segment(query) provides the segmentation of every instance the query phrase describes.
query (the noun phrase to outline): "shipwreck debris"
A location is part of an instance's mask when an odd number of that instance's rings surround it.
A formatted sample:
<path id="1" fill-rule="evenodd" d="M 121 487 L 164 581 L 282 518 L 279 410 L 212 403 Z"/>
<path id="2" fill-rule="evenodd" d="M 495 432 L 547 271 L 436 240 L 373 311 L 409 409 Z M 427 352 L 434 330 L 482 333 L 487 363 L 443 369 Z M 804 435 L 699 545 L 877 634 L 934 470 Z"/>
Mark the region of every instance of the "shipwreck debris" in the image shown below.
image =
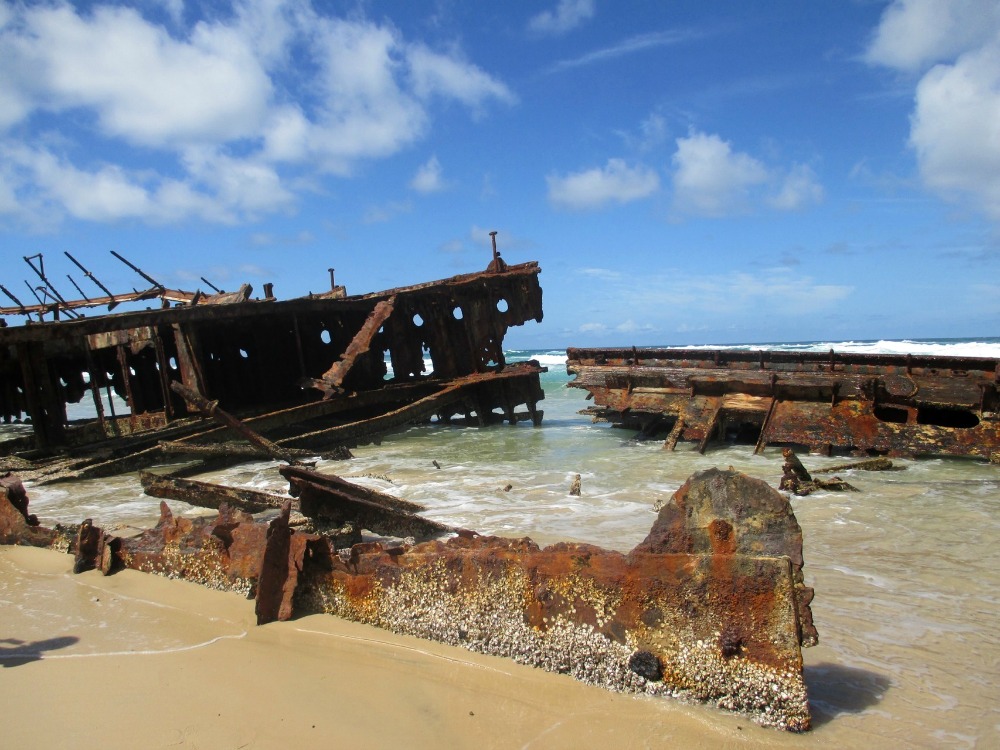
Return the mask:
<path id="1" fill-rule="evenodd" d="M 106 296 L 72 301 L 54 295 L 35 306 L 0 307 L 0 315 L 38 316 L 30 325 L 0 327 L 0 420 L 30 425 L 30 434 L 0 443 L 0 455 L 32 463 L 20 471 L 38 483 L 101 476 L 148 467 L 162 458 L 161 440 L 175 452 L 188 442 L 191 456 L 211 445 L 250 437 L 239 432 L 240 423 L 262 439 L 249 441 L 268 454 L 292 463 L 308 450 L 316 454 L 345 450 L 416 422 L 436 421 L 482 425 L 530 419 L 537 426 L 542 418 L 538 362 L 507 363 L 502 347 L 507 328 L 543 318 L 538 263 L 492 264 L 490 270 L 369 294 L 349 296 L 341 285 L 327 292 L 285 301 L 276 300 L 267 284 L 263 300 L 251 299 L 247 284 L 237 292 L 208 295 L 169 290 L 121 256 L 116 256 L 152 285 L 146 292 L 113 296 L 74 258 L 70 258 Z M 76 309 L 156 299 L 164 304 L 158 309 L 80 317 Z M 68 406 L 91 401 L 94 417 L 71 418 Z M 214 426 L 197 415 L 203 405 L 218 419 L 226 414 L 238 421 Z M 39 257 L 31 269 L 48 279 Z M 188 395 L 202 401 L 189 406 Z"/>
<path id="2" fill-rule="evenodd" d="M 29 500 L 23 484 L 18 476 L 9 473 L 0 478 L 0 544 L 18 544 L 32 546 L 68 549 L 70 545 L 70 538 L 75 532 L 71 530 L 67 532 L 41 526 L 36 516 L 28 511 Z"/>
<path id="3" fill-rule="evenodd" d="M 300 531 L 290 525 L 291 499 L 268 525 L 223 504 L 216 518 L 177 518 L 163 502 L 158 526 L 135 537 L 116 539 L 87 524 L 75 543 L 83 560 L 107 573 L 125 567 L 185 579 L 255 597 L 259 624 L 320 611 L 489 654 L 501 655 L 616 690 L 687 696 L 750 715 L 760 723 L 799 732 L 810 727 L 809 707 L 802 675 L 801 647 L 817 642 L 809 604 L 814 592 L 802 582 L 802 535 L 786 498 L 763 482 L 729 470 L 712 469 L 692 476 L 660 513 L 646 540 L 627 555 L 590 545 L 561 543 L 541 549 L 529 539 L 505 539 L 463 530 L 445 541 L 395 544 L 364 542 L 338 551 L 327 536 Z M 283 471 L 302 488 L 325 485 L 301 467 L 284 467 Z M 3 490 L 0 494 L 0 520 L 18 513 Z"/>
<path id="4" fill-rule="evenodd" d="M 295 458 L 282 448 L 244 425 L 242 421 L 220 408 L 217 400 L 209 400 L 195 390 L 180 382 L 175 381 L 170 384 L 171 390 L 183 397 L 186 402 L 206 416 L 214 419 L 224 426 L 233 430 L 266 455 L 274 459 L 291 464 L 295 462 Z"/>
<path id="5" fill-rule="evenodd" d="M 830 479 L 821 479 L 813 477 L 790 448 L 783 448 L 782 453 L 784 460 L 782 477 L 779 483 L 779 489 L 803 496 L 808 495 L 817 490 L 840 491 L 859 491 L 853 486 L 836 476 Z M 857 464 L 846 464 L 839 467 L 830 467 L 828 471 L 867 466 L 872 467 L 884 467 L 883 463 L 858 462 Z M 886 459 L 881 459 L 888 462 L 891 467 L 891 462 Z M 883 470 L 873 468 L 869 470 Z"/>
<path id="6" fill-rule="evenodd" d="M 733 440 L 755 444 L 758 453 L 768 445 L 797 445 L 828 454 L 831 449 L 893 456 L 946 455 L 976 457 L 1000 463 L 1000 360 L 986 358 L 767 351 L 684 349 L 572 349 L 567 349 L 567 371 L 576 378 L 568 385 L 587 390 L 595 405 L 585 410 L 597 421 L 608 421 L 648 437 L 652 432 L 665 434 L 664 448 L 672 451 L 679 440 L 695 443 L 702 453 L 711 442 Z"/>
<path id="7" fill-rule="evenodd" d="M 288 501 L 287 497 L 248 488 L 235 488 L 222 485 L 144 471 L 140 471 L 139 476 L 144 492 L 152 497 L 179 500 L 198 507 L 217 509 L 223 504 L 248 513 L 257 513 L 272 509 L 279 509 Z"/>
<path id="8" fill-rule="evenodd" d="M 581 496 L 581 474 L 575 474 L 570 486 L 569 495 L 574 496 Z"/>
<path id="9" fill-rule="evenodd" d="M 457 531 L 452 527 L 416 514 L 425 507 L 397 497 L 355 484 L 335 476 L 290 466 L 281 468 L 280 473 L 290 482 L 290 494 L 299 499 L 299 509 L 302 514 L 330 525 L 339 526 L 347 523 L 385 536 L 427 538 Z"/>
<path id="10" fill-rule="evenodd" d="M 891 459 L 884 457 L 877 457 L 869 459 L 813 469 L 811 474 L 820 474 L 833 473 L 845 471 L 892 471 L 906 468 L 903 466 L 896 466 Z"/>

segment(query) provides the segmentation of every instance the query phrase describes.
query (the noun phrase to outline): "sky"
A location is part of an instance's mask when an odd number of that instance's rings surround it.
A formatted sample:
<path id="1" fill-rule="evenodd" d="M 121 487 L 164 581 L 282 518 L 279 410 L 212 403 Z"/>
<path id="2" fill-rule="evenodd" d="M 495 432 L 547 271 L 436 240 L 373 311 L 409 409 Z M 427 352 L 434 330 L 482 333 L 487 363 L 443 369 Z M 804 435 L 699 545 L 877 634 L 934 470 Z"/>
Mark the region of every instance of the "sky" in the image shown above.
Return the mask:
<path id="1" fill-rule="evenodd" d="M 67 251 L 114 292 L 149 286 L 110 252 L 116 251 L 166 287 L 208 291 L 251 284 L 257 297 L 269 281 L 280 299 L 328 290 L 331 276 L 357 294 L 484 270 L 491 259 L 490 230 L 506 262 L 539 261 L 545 318 L 508 332 L 508 348 L 669 345 L 999 336 L 1000 325 L 1000 0 L 731 0 L 536 0 L 532 2 L 243 0 L 239 2 L 156 0 L 127 3 L 0 2 L 0 283 L 26 304 L 40 282 L 23 258 L 39 255 L 54 289 L 67 298 L 102 294 L 65 255 Z"/>

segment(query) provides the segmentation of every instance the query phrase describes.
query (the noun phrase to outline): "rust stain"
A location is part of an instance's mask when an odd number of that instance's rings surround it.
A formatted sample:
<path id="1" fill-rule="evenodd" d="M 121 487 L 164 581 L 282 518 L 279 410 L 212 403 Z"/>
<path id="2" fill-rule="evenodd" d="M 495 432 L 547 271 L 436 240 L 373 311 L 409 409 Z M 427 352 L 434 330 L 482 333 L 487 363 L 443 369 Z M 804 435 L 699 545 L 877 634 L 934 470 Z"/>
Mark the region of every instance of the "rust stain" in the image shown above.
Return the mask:
<path id="1" fill-rule="evenodd" d="M 701 451 L 711 442 L 733 440 L 755 444 L 758 452 L 768 444 L 793 444 L 824 452 L 833 449 L 883 455 L 956 455 L 1000 461 L 1000 397 L 998 391 L 1000 360 L 984 358 L 724 350 L 640 349 L 567 349 L 567 371 L 576 377 L 569 385 L 587 390 L 595 403 L 587 411 L 594 419 L 637 430 L 644 439 L 664 433 L 667 447 L 672 450 L 678 439 L 697 443 Z"/>
<path id="2" fill-rule="evenodd" d="M 26 454 L 52 465 L 18 468 L 25 477 L 37 482 L 110 475 L 149 466 L 159 459 L 158 439 L 167 438 L 176 452 L 185 441 L 202 446 L 230 441 L 229 428 L 206 425 L 179 390 L 180 385 L 249 425 L 276 448 L 323 449 L 369 441 L 413 423 L 432 420 L 477 425 L 542 419 L 540 373 L 546 371 L 536 363 L 506 363 L 502 342 L 509 327 L 543 319 L 538 263 L 490 263 L 490 270 L 368 294 L 348 295 L 343 287 L 290 300 L 252 299 L 249 286 L 233 294 L 187 295 L 155 285 L 150 293 L 175 305 L 143 311 L 72 318 L 75 302 L 56 303 L 65 318 L 0 328 L 0 420 L 30 423 L 33 434 L 0 444 L 0 455 Z M 67 406 L 92 400 L 98 417 L 91 420 L 69 420 Z M 5 314 L 47 314 L 58 310 L 7 308 Z M 57 455 L 68 447 L 78 455 L 58 462 Z M 99 460 L 84 454 L 100 445 Z"/>

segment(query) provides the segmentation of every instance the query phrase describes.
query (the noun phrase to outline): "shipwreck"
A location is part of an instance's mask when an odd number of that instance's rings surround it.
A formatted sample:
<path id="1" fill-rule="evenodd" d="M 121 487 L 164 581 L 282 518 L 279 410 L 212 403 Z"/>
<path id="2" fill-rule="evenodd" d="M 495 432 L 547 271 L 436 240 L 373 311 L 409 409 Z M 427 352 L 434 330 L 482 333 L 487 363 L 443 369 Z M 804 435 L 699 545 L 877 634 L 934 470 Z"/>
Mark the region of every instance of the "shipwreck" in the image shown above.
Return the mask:
<path id="1" fill-rule="evenodd" d="M 68 300 L 55 290 L 39 256 L 25 259 L 43 282 L 37 304 L 25 305 L 5 287 L 0 288 L 16 305 L 0 309 L 0 316 L 25 315 L 26 324 L 0 327 L 0 417 L 5 423 L 30 425 L 30 433 L 0 442 L 0 464 L 37 482 L 108 475 L 150 466 L 167 452 L 197 455 L 267 455 L 224 425 L 208 424 L 175 388 L 181 386 L 239 417 L 281 450 L 312 454 L 371 441 L 416 422 L 456 420 L 475 425 L 542 419 L 538 363 L 506 363 L 502 342 L 508 328 L 543 318 L 538 263 L 506 264 L 493 247 L 495 256 L 485 271 L 370 294 L 350 295 L 330 277 L 330 291 L 280 302 L 268 283 L 262 298 L 254 299 L 247 284 L 236 292 L 192 293 L 169 289 L 120 256 L 149 286 L 146 290 L 114 295 L 74 258 L 69 257 L 104 293 L 98 297 Z M 153 302 L 154 309 L 111 313 L 111 309 L 124 303 Z M 68 405 L 92 403 L 91 416 L 73 418 Z M 85 318 L 79 311 L 107 306 L 110 312 Z"/>
<path id="2" fill-rule="evenodd" d="M 607 421 L 638 432 L 644 438 L 663 436 L 665 449 L 673 450 L 678 441 L 693 442 L 702 453 L 711 442 L 735 441 L 753 444 L 757 453 L 769 445 L 800 446 L 825 455 L 838 450 L 862 455 L 915 456 L 966 456 L 1000 463 L 1000 360 L 987 358 L 768 351 L 712 349 L 597 349 L 573 348 L 567 349 L 567 372 L 575 377 L 570 386 L 585 389 L 595 404 L 585 411 L 597 421 Z"/>
<path id="3" fill-rule="evenodd" d="M 586 544 L 561 543 L 542 548 L 530 540 L 483 536 L 469 530 L 413 525 L 420 518 L 411 507 L 370 494 L 362 497 L 342 479 L 298 467 L 282 468 L 294 499 L 167 478 L 144 477 L 147 492 L 217 503 L 217 517 L 179 518 L 163 502 L 158 525 L 132 537 L 113 536 L 87 520 L 78 525 L 44 527 L 28 511 L 28 494 L 16 476 L 0 477 L 0 544 L 30 544 L 74 553 L 74 573 L 97 569 L 107 575 L 125 568 L 185 579 L 254 597 L 258 625 L 312 613 L 324 613 L 529 664 L 613 690 L 700 700 L 748 715 L 761 724 L 793 731 L 808 730 L 811 722 L 800 649 L 817 641 L 810 606 L 814 591 L 803 584 L 802 534 L 786 497 L 763 482 L 732 471 L 708 470 L 690 478 L 661 510 L 646 539 L 627 555 Z M 363 525 L 419 537 L 359 541 L 341 529 L 325 531 L 323 521 Z M 281 510 L 257 519 L 245 509 L 272 508 L 280 502 Z"/>

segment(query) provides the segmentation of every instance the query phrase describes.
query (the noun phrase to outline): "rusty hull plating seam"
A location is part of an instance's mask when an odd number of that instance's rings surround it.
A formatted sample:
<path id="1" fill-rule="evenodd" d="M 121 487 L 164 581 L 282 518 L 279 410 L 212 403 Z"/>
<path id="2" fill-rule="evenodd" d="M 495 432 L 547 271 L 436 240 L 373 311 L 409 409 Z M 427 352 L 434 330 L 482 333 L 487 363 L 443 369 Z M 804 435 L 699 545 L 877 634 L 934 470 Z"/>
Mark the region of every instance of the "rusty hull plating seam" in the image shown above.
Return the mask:
<path id="1" fill-rule="evenodd" d="M 397 405 L 427 395 L 453 379 L 503 370 L 503 338 L 509 326 L 542 319 L 542 299 L 537 262 L 507 266 L 501 271 L 474 273 L 372 294 L 345 296 L 342 286 L 328 293 L 284 301 L 247 299 L 248 288 L 240 295 L 220 295 L 175 307 L 0 328 L 0 418 L 7 422 L 31 419 L 35 448 L 47 449 L 179 427 L 191 414 L 183 399 L 171 391 L 171 383 L 180 382 L 238 415 L 313 405 L 325 395 L 332 398 L 348 393 L 370 398 L 380 392 Z M 485 399 L 511 413 L 510 398 L 523 397 L 534 417 L 534 398 L 541 390 L 529 384 L 503 388 L 510 396 L 482 393 Z M 65 405 L 93 399 L 99 417 L 87 425 L 68 425 Z M 112 392 L 128 403 L 128 416 L 105 412 L 106 396 Z M 423 387 L 425 391 L 403 393 L 404 386 Z M 380 316 L 365 329 L 365 323 L 376 309 Z M 388 351 L 393 373 L 386 369 L 384 353 Z M 432 360 L 433 373 L 426 372 L 425 359 Z M 537 385 L 537 373 L 525 375 Z"/>
<path id="2" fill-rule="evenodd" d="M 820 451 L 835 449 L 900 456 L 929 455 L 969 456 L 1000 462 L 1000 359 L 979 358 L 728 350 L 640 349 L 571 349 L 567 350 L 567 372 L 576 377 L 569 385 L 587 390 L 596 405 L 587 410 L 594 418 L 652 434 L 667 433 L 666 447 L 673 448 L 678 439 L 697 443 L 701 451 L 713 440 L 724 440 L 729 432 L 757 442 L 758 451 L 768 444 L 793 444 Z"/>

